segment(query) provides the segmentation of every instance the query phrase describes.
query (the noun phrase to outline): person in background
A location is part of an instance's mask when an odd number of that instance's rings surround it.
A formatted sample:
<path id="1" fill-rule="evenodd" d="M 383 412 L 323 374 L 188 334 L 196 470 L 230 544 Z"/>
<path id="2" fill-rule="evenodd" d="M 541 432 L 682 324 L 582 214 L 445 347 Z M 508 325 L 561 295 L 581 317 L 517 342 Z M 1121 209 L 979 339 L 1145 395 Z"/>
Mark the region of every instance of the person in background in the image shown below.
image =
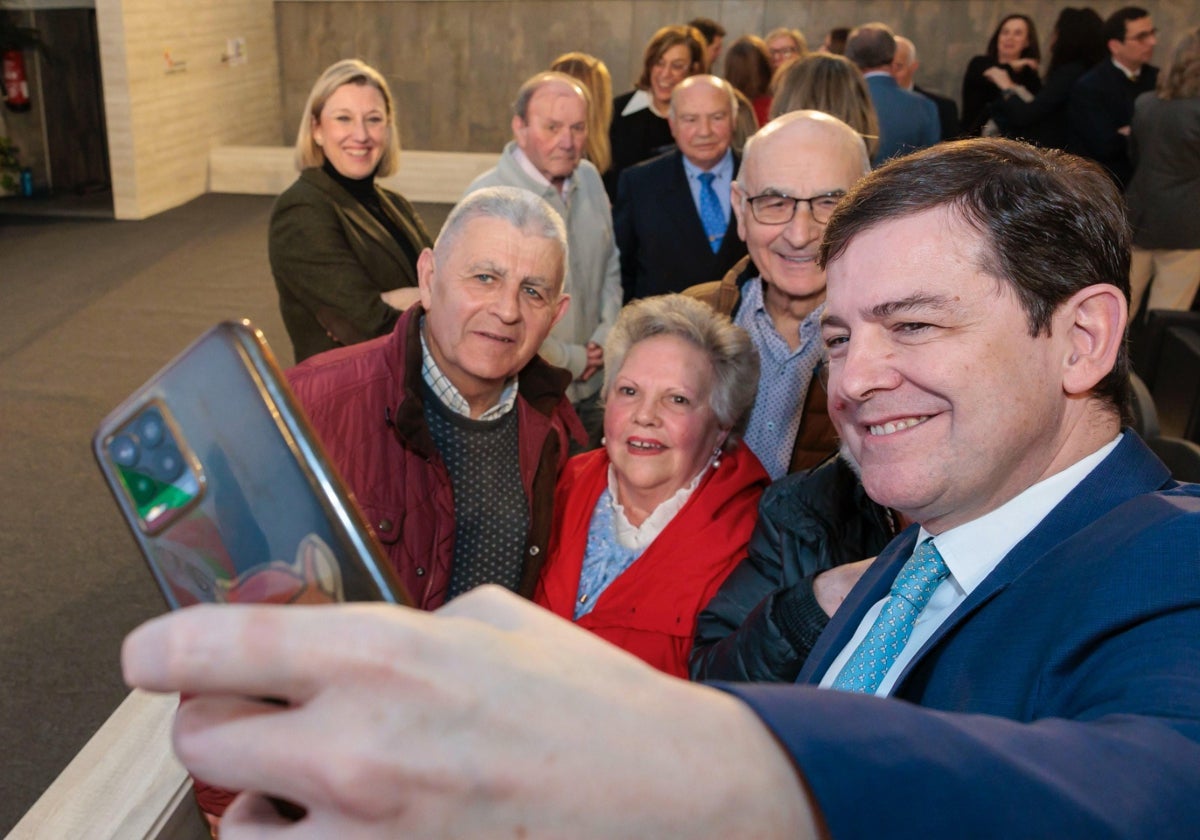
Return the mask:
<path id="1" fill-rule="evenodd" d="M 830 54 L 843 55 L 845 51 L 845 45 L 851 29 L 850 27 L 833 27 L 826 35 L 821 46 L 820 51 Z"/>
<path id="2" fill-rule="evenodd" d="M 739 234 L 749 251 L 748 257 L 735 264 L 721 280 L 692 286 L 685 293 L 704 301 L 748 331 L 763 362 L 759 392 L 744 439 L 774 480 L 817 465 L 838 449 L 825 403 L 825 393 L 815 379 L 823 354 L 818 328 L 826 291 L 825 275 L 816 258 L 825 226 L 840 198 L 870 169 L 863 140 L 851 127 L 831 116 L 815 111 L 796 111 L 776 118 L 751 139 L 731 197 Z"/>
<path id="3" fill-rule="evenodd" d="M 815 110 L 834 116 L 858 132 L 866 144 L 870 156 L 874 157 L 878 150 L 879 134 L 878 120 L 863 75 L 856 65 L 841 55 L 814 53 L 792 63 L 783 70 L 777 82 L 770 115 L 772 119 L 793 111 L 804 110 Z"/>
<path id="4" fill-rule="evenodd" d="M 900 88 L 895 77 L 893 65 L 896 51 L 895 38 L 890 28 L 881 23 L 868 23 L 854 29 L 848 39 L 846 55 L 863 73 L 879 123 L 879 147 L 871 162 L 877 165 L 887 160 L 937 143 L 940 138 L 940 127 L 936 105 L 931 101 L 915 93 Z"/>
<path id="5" fill-rule="evenodd" d="M 725 28 L 718 22 L 712 19 L 704 17 L 698 17 L 688 22 L 688 26 L 698 30 L 704 38 L 706 43 L 705 58 L 705 72 L 713 72 L 713 68 L 722 51 L 723 39 L 726 34 Z"/>
<path id="6" fill-rule="evenodd" d="M 604 179 L 609 198 L 615 205 L 621 171 L 670 150 L 674 145 L 668 118 L 672 91 L 684 78 L 705 72 L 704 39 L 697 29 L 685 26 L 667 26 L 656 31 L 644 49 L 642 71 L 634 90 L 616 97 L 613 103 L 613 117 L 609 131 L 613 165 L 605 174 Z"/>
<path id="7" fill-rule="evenodd" d="M 268 238 L 269 259 L 280 302 L 280 311 L 298 362 L 323 351 L 388 334 L 403 310 L 417 300 L 417 257 L 432 241 L 414 207 L 400 195 L 376 185 L 375 179 L 396 172 L 400 150 L 393 97 L 384 78 L 373 68 L 353 58 L 328 66 L 312 87 L 301 118 L 294 152 L 301 177 L 279 196 L 272 210 Z"/>
<path id="8" fill-rule="evenodd" d="M 754 525 L 757 503 L 769 479 L 756 458 L 739 440 L 756 397 L 759 358 L 747 333 L 702 303 L 678 294 L 637 300 L 623 309 L 605 348 L 604 448 L 571 459 L 558 483 L 550 553 L 533 600 L 674 676 L 685 677 L 698 613 L 743 555 Z"/>
<path id="9" fill-rule="evenodd" d="M 618 198 L 613 211 L 625 301 L 683 290 L 696 282 L 717 279 L 746 254 L 745 245 L 737 238 L 730 206 L 730 187 L 740 162 L 730 147 L 738 110 L 734 90 L 728 82 L 716 76 L 702 75 L 689 78 L 675 88 L 670 105 L 670 124 L 678 149 L 622 172 Z"/>
<path id="10" fill-rule="evenodd" d="M 733 133 L 730 146 L 736 156 L 740 157 L 746 144 L 761 126 L 754 111 L 753 105 L 740 90 L 733 89 L 734 95 L 738 102 Z"/>
<path id="11" fill-rule="evenodd" d="M 1009 14 L 1001 20 L 988 42 L 985 54 L 971 58 L 964 75 L 962 89 L 962 135 L 967 136 L 981 136 L 984 126 L 991 117 L 991 104 L 1001 95 L 994 84 L 983 75 L 989 68 L 998 67 L 1005 69 L 1015 84 L 1022 86 L 1032 94 L 1036 94 L 1040 87 L 1039 64 L 1041 55 L 1036 27 L 1031 17 L 1023 14 Z"/>
<path id="12" fill-rule="evenodd" d="M 772 68 L 769 54 L 764 40 L 754 35 L 745 35 L 733 42 L 726 55 L 725 66 L 725 79 L 749 100 L 759 126 L 765 125 L 769 118 L 771 99 Z"/>
<path id="13" fill-rule="evenodd" d="M 803 56 L 808 52 L 807 42 L 802 32 L 797 29 L 782 27 L 771 30 L 764 39 L 767 46 L 773 72 L 787 62 Z"/>
<path id="14" fill-rule="evenodd" d="M 984 132 L 1022 140 L 1047 148 L 1071 150 L 1072 142 L 1068 117 L 1068 106 L 1075 83 L 1106 54 L 1101 19 L 1091 8 L 1067 8 L 1061 11 L 1055 24 L 1050 44 L 1050 56 L 1045 78 L 1035 92 L 1024 88 L 1001 65 L 984 70 L 984 77 L 999 90 L 1002 96 L 991 104 L 991 118 Z"/>
<path id="15" fill-rule="evenodd" d="M 952 99 L 923 88 L 915 84 L 915 74 L 920 65 L 915 44 L 907 37 L 896 35 L 896 51 L 893 63 L 893 74 L 900 89 L 914 92 L 932 101 L 937 109 L 942 140 L 954 139 L 959 135 L 960 125 L 957 105 Z"/>
<path id="16" fill-rule="evenodd" d="M 1068 105 L 1068 113 L 1074 150 L 1096 161 L 1106 168 L 1119 187 L 1123 188 L 1128 182 L 1133 170 L 1128 141 L 1135 100 L 1140 94 L 1155 90 L 1159 69 L 1150 63 L 1157 40 L 1157 30 L 1148 11 L 1138 7 L 1125 7 L 1113 13 L 1104 21 L 1104 35 L 1111 60 L 1099 62 L 1079 79 L 1073 87 Z"/>
<path id="17" fill-rule="evenodd" d="M 1191 309 L 1200 281 L 1200 187 L 1200 28 L 1192 27 L 1178 42 L 1166 71 L 1160 75 L 1157 92 L 1143 93 L 1136 101 L 1132 123 L 1131 142 L 1135 170 L 1126 195 L 1133 235 L 1131 275 L 1131 310 L 1136 314 L 1148 284 L 1150 291 L 1146 309 Z"/>
<path id="18" fill-rule="evenodd" d="M 555 59 L 550 66 L 550 70 L 564 73 L 580 81 L 588 92 L 590 100 L 587 123 L 587 140 L 584 147 L 584 157 L 591 162 L 601 176 L 611 167 L 612 155 L 609 137 L 609 127 L 611 123 L 613 110 L 611 76 L 605 63 L 596 57 L 580 52 L 568 52 Z"/>
<path id="19" fill-rule="evenodd" d="M 571 305 L 538 350 L 541 357 L 550 364 L 570 371 L 574 379 L 567 393 L 588 434 L 589 449 L 599 445 L 602 412 L 599 403 L 604 342 L 622 304 L 621 276 L 610 207 L 598 172 L 582 157 L 588 135 L 588 110 L 592 102 L 584 86 L 573 78 L 550 70 L 535 75 L 523 83 L 516 96 L 511 124 L 514 139 L 505 146 L 497 166 L 474 179 L 466 193 L 486 187 L 509 186 L 525 189 L 541 197 L 560 214 L 567 228 L 568 256 L 565 287 L 572 297 Z"/>

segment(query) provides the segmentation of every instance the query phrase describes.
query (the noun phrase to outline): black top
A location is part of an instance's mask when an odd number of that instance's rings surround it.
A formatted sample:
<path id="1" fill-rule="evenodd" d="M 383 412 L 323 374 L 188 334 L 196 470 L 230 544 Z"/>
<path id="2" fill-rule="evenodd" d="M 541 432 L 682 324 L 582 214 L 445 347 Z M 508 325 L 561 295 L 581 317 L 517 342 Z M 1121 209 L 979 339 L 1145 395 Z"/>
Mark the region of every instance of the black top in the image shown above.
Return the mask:
<path id="1" fill-rule="evenodd" d="M 1041 88 L 1041 80 L 1036 70 L 1027 66 L 1017 71 L 1009 65 L 995 61 L 986 55 L 980 55 L 971 59 L 963 79 L 962 110 L 962 132 L 964 136 L 980 136 L 983 126 L 992 115 L 991 105 L 1002 96 L 1000 90 L 982 74 L 993 66 L 999 66 L 1008 72 L 1014 83 L 1022 86 L 1035 95 Z"/>
<path id="2" fill-rule="evenodd" d="M 352 179 L 341 174 L 326 157 L 322 169 L 357 200 L 389 233 L 403 251 L 411 264 L 416 266 L 418 254 L 409 238 L 384 211 L 375 183 L 375 173 L 363 179 Z"/>
<path id="3" fill-rule="evenodd" d="M 613 104 L 613 117 L 609 132 L 612 155 L 612 165 L 603 177 L 610 200 L 615 203 L 621 170 L 655 157 L 674 148 L 674 140 L 667 119 L 659 116 L 649 107 L 622 117 L 622 112 L 637 91 L 635 90 L 616 97 Z"/>

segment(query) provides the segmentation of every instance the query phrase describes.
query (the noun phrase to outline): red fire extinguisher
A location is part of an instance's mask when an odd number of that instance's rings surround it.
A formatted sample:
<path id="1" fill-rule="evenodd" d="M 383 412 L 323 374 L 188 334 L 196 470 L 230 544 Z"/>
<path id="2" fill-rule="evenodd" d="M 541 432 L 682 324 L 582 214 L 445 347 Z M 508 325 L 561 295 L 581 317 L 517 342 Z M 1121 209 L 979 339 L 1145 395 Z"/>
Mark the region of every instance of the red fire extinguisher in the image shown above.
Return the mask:
<path id="1" fill-rule="evenodd" d="M 13 111 L 21 112 L 30 110 L 29 90 L 22 50 L 11 49 L 3 52 L 2 64 L 5 101 L 8 108 Z"/>

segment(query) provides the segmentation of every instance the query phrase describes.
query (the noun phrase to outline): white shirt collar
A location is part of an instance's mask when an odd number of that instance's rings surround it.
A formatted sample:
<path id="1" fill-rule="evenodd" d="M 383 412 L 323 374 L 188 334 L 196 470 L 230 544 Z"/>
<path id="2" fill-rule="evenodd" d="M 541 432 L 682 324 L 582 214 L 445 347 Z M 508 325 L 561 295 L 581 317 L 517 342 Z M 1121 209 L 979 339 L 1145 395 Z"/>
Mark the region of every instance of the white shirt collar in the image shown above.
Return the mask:
<path id="1" fill-rule="evenodd" d="M 471 416 L 469 403 L 461 393 L 441 370 L 429 349 L 424 333 L 424 320 L 423 316 L 419 331 L 422 353 L 422 378 L 438 398 L 451 412 L 467 418 Z M 481 421 L 495 420 L 505 415 L 514 407 L 518 394 L 517 377 L 512 377 L 506 383 L 497 403 L 482 413 L 477 419 Z"/>
<path id="2" fill-rule="evenodd" d="M 934 543 L 950 570 L 953 580 L 966 596 L 994 569 L 1013 547 L 1028 535 L 1117 445 L 1122 438 L 1119 433 L 1112 441 L 1063 470 L 1033 485 L 1003 505 L 981 517 L 935 536 Z M 918 539 L 918 544 L 932 535 L 922 527 Z"/>
<path id="3" fill-rule="evenodd" d="M 660 115 L 653 106 L 653 101 L 648 91 L 637 89 L 633 94 L 621 113 L 621 116 L 627 116 L 642 110 L 648 109 L 655 115 L 665 119 L 664 115 Z"/>
<path id="4" fill-rule="evenodd" d="M 531 177 L 535 182 L 554 190 L 564 197 L 569 194 L 572 183 L 572 175 L 563 179 L 561 191 L 537 169 L 520 147 L 514 142 L 512 149 L 513 158 L 525 173 Z"/>
<path id="5" fill-rule="evenodd" d="M 711 460 L 688 484 L 676 491 L 674 495 L 659 504 L 640 526 L 635 526 L 630 523 L 619 500 L 617 482 L 614 469 L 611 463 L 608 469 L 608 487 L 612 500 L 617 541 L 624 547 L 630 549 L 643 549 L 656 539 L 686 503 L 711 465 Z"/>

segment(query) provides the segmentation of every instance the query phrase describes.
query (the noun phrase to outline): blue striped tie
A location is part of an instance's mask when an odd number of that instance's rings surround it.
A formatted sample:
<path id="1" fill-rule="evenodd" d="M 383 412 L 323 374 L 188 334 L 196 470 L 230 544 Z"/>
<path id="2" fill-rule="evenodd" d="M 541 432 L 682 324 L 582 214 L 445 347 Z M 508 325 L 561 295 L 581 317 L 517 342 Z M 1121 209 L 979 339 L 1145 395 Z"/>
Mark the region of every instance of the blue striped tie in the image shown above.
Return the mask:
<path id="1" fill-rule="evenodd" d="M 915 621 L 939 585 L 950 573 L 930 537 L 920 544 L 900 571 L 892 586 L 888 598 L 871 628 L 831 686 L 835 689 L 872 694 L 876 693 L 885 676 L 894 664 L 911 636 Z"/>
<path id="2" fill-rule="evenodd" d="M 700 215 L 709 244 L 714 254 L 720 249 L 727 227 L 727 221 L 718 196 L 712 185 L 715 175 L 709 171 L 698 175 L 701 184 L 700 195 Z"/>

